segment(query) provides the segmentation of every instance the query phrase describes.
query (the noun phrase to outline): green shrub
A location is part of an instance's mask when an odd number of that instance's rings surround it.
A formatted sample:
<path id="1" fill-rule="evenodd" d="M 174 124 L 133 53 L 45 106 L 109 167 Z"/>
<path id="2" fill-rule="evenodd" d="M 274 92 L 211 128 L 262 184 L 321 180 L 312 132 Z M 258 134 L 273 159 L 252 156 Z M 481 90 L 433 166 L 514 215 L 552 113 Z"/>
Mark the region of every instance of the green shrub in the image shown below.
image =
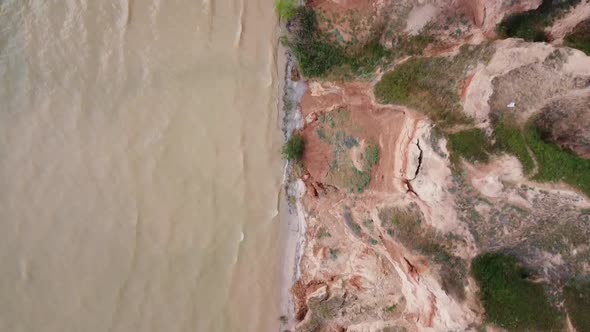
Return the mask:
<path id="1" fill-rule="evenodd" d="M 365 154 L 365 158 L 367 165 L 369 169 L 376 165 L 377 165 L 378 161 L 379 161 L 380 155 L 379 145 L 377 144 L 370 144 L 366 149 Z"/>
<path id="2" fill-rule="evenodd" d="M 497 30 L 498 34 L 503 38 L 513 37 L 520 38 L 529 41 L 540 42 L 549 41 L 544 31 L 546 27 L 550 26 L 557 17 L 581 1 L 579 0 L 544 0 L 537 9 L 513 15 L 506 18 L 498 25 Z"/>
<path id="3" fill-rule="evenodd" d="M 480 299 L 486 311 L 486 321 L 513 331 L 559 331 L 563 329 L 563 322 L 559 313 L 549 302 L 546 294 L 541 284 L 531 282 L 526 279 L 527 273 L 519 264 L 514 257 L 495 253 L 480 255 L 473 260 L 471 271 L 480 288 Z"/>
<path id="4" fill-rule="evenodd" d="M 303 155 L 305 145 L 304 138 L 300 135 L 296 134 L 289 138 L 282 148 L 282 152 L 283 158 L 290 161 L 295 160 L 300 160 Z"/>
<path id="5" fill-rule="evenodd" d="M 564 288 L 565 304 L 572 324 L 576 329 L 578 331 L 590 331 L 590 308 L 590 281 L 572 281 Z"/>
<path id="6" fill-rule="evenodd" d="M 297 1 L 295 0 L 276 0 L 275 6 L 276 5 L 277 12 L 280 18 L 288 21 L 292 19 L 295 15 L 296 10 L 297 6 Z"/>
<path id="7" fill-rule="evenodd" d="M 526 128 L 525 138 L 537 161 L 538 167 L 538 172 L 534 177 L 535 180 L 552 182 L 563 181 L 579 189 L 590 197 L 590 160 L 581 158 L 568 151 L 562 149 L 557 145 L 553 143 L 545 142 L 542 138 L 541 134 L 532 124 Z"/>
<path id="8" fill-rule="evenodd" d="M 460 156 L 471 162 L 487 162 L 489 159 L 489 154 L 491 150 L 491 147 L 484 132 L 480 129 L 473 129 L 452 134 L 449 137 L 449 142 L 450 148 L 453 153 L 452 156 Z"/>
<path id="9" fill-rule="evenodd" d="M 534 168 L 534 162 L 528 150 L 526 141 L 521 129 L 514 125 L 508 123 L 508 121 L 500 120 L 495 127 L 495 131 L 496 145 L 497 149 L 506 153 L 516 156 L 522 164 L 525 174 L 530 174 Z"/>

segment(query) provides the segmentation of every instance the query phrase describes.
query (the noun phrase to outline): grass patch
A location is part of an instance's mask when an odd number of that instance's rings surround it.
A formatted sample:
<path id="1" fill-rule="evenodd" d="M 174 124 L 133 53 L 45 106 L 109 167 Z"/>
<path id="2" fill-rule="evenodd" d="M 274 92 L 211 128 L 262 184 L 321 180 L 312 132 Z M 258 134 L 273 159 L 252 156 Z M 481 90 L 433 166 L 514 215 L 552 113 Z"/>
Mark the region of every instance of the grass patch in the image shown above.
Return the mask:
<path id="1" fill-rule="evenodd" d="M 352 75 L 356 76 L 370 74 L 382 63 L 384 59 L 389 57 L 390 53 L 375 39 L 361 46 L 351 42 L 339 42 L 336 37 L 320 30 L 317 17 L 315 11 L 308 7 L 303 6 L 297 8 L 294 13 L 292 33 L 289 43 L 297 59 L 302 74 L 307 77 L 324 77 L 333 72 L 338 72 L 340 76 L 346 77 Z"/>
<path id="2" fill-rule="evenodd" d="M 304 150 L 305 144 L 303 136 L 296 134 L 287 140 L 287 141 L 283 146 L 282 151 L 282 155 L 284 159 L 291 161 L 298 161 L 302 158 Z"/>
<path id="3" fill-rule="evenodd" d="M 525 137 L 522 132 L 521 129 L 505 120 L 499 120 L 495 127 L 496 146 L 498 150 L 516 156 L 520 161 L 523 167 L 525 174 L 530 174 L 534 168 L 534 162 L 527 148 L 527 143 Z"/>
<path id="4" fill-rule="evenodd" d="M 566 46 L 578 49 L 582 51 L 588 55 L 590 55 L 590 20 L 586 20 L 574 28 L 573 32 L 566 36 L 564 40 Z"/>
<path id="5" fill-rule="evenodd" d="M 376 165 L 379 161 L 380 156 L 380 152 L 379 145 L 377 144 L 371 144 L 366 148 L 365 152 L 365 156 L 364 156 L 367 166 L 369 169 Z"/>
<path id="6" fill-rule="evenodd" d="M 581 282 L 571 282 L 564 288 L 565 304 L 566 308 L 573 326 L 575 327 L 577 331 L 590 331 L 590 315 L 588 314 L 590 311 L 590 281 L 583 281 Z"/>
<path id="7" fill-rule="evenodd" d="M 497 28 L 498 35 L 502 38 L 507 38 L 512 37 L 521 38 L 527 41 L 542 42 L 548 41 L 548 37 L 544 31 L 544 29 L 552 24 L 554 20 L 566 11 L 581 1 L 579 0 L 544 0 L 537 9 L 509 16 L 500 23 Z"/>
<path id="8" fill-rule="evenodd" d="M 486 311 L 486 318 L 488 322 L 513 331 L 555 331 L 563 329 L 563 322 L 559 313 L 549 302 L 541 284 L 533 283 L 527 280 L 527 272 L 522 268 L 514 257 L 493 253 L 479 256 L 473 260 L 471 271 L 480 288 L 480 298 Z"/>
<path id="9" fill-rule="evenodd" d="M 276 0 L 275 4 L 277 12 L 280 18 L 287 21 L 291 20 L 295 15 L 296 11 L 297 6 L 298 8 L 297 1 L 295 0 Z"/>
<path id="10" fill-rule="evenodd" d="M 392 305 L 387 307 L 384 309 L 385 312 L 390 313 L 394 313 L 396 309 L 396 305 Z"/>
<path id="11" fill-rule="evenodd" d="M 458 160 L 457 156 L 461 156 L 471 163 L 476 162 L 489 162 L 491 147 L 485 134 L 482 130 L 478 128 L 456 133 L 449 135 L 449 146 L 453 153 L 451 156 L 455 160 L 452 160 L 455 165 Z"/>
<path id="12" fill-rule="evenodd" d="M 392 71 L 385 74 L 375 87 L 375 94 L 379 102 L 386 104 L 401 104 L 409 106 L 426 113 L 443 126 L 458 123 L 467 123 L 468 120 L 461 111 L 460 99 L 458 93 L 460 80 L 465 76 L 469 68 L 473 66 L 479 61 L 486 61 L 491 54 L 487 45 L 473 46 L 467 45 L 461 48 L 461 53 L 452 58 L 443 57 L 437 58 L 413 58 L 399 65 Z"/>
<path id="13" fill-rule="evenodd" d="M 526 128 L 525 138 L 537 161 L 538 165 L 538 172 L 534 177 L 535 180 L 552 182 L 562 181 L 579 189 L 590 197 L 590 161 L 579 157 L 568 151 L 561 149 L 558 145 L 544 141 L 540 132 L 533 126 L 531 125 Z"/>

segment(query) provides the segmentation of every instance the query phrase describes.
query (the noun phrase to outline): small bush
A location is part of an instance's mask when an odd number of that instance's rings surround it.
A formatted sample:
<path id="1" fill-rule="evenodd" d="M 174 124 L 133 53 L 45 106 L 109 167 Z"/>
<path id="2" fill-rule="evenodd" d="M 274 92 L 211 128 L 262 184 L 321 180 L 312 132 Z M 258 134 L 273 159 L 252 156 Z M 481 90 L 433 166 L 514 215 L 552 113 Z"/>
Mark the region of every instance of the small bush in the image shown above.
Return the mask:
<path id="1" fill-rule="evenodd" d="M 379 161 L 380 155 L 379 145 L 377 144 L 370 144 L 366 149 L 365 154 L 365 158 L 367 165 L 369 169 L 376 165 Z"/>
<path id="2" fill-rule="evenodd" d="M 590 331 L 590 315 L 588 314 L 590 311 L 590 281 L 572 281 L 564 288 L 565 301 L 565 305 L 572 323 L 577 331 Z"/>
<path id="3" fill-rule="evenodd" d="M 500 120 L 495 127 L 496 146 L 498 150 L 516 156 L 520 161 L 523 167 L 525 174 L 530 174 L 534 168 L 534 162 L 528 150 L 526 141 L 521 129 L 514 125 L 508 123 L 508 121 Z"/>
<path id="4" fill-rule="evenodd" d="M 526 279 L 527 273 L 519 264 L 515 258 L 501 254 L 492 253 L 479 256 L 473 260 L 471 271 L 480 288 L 480 299 L 486 311 L 486 318 L 488 322 L 513 331 L 557 331 L 563 329 L 563 322 L 559 313 L 549 302 L 541 284 L 531 282 Z"/>
<path id="5" fill-rule="evenodd" d="M 300 160 L 303 155 L 305 145 L 304 138 L 300 135 L 293 135 L 284 145 L 282 149 L 282 154 L 283 158 L 290 161 L 295 160 Z"/>
<path id="6" fill-rule="evenodd" d="M 481 129 L 473 129 L 449 135 L 449 142 L 451 150 L 454 152 L 453 156 L 460 156 L 471 162 L 487 162 L 489 159 L 489 154 L 491 150 L 491 147 L 484 133 Z"/>
<path id="7" fill-rule="evenodd" d="M 294 17 L 296 12 L 297 4 L 296 0 L 276 0 L 276 6 L 277 12 L 279 16 L 281 19 L 289 21 L 290 20 Z"/>

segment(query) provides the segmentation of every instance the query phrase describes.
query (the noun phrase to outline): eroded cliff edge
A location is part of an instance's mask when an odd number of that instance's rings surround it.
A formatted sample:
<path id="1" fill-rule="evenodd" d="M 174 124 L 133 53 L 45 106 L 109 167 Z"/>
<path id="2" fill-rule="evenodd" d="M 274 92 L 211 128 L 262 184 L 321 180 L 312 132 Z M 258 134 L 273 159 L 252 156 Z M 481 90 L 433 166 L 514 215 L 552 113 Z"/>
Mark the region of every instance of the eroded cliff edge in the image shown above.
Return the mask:
<path id="1" fill-rule="evenodd" d="M 296 317 L 287 317 L 296 331 L 476 331 L 481 329 L 583 331 L 588 321 L 583 312 L 589 312 L 590 230 L 590 129 L 590 58 L 581 51 L 562 46 L 566 36 L 590 18 L 587 1 L 566 1 L 545 14 L 546 2 L 536 1 L 308 1 L 305 7 L 295 9 L 287 25 L 290 32 L 283 41 L 290 46 L 297 64 L 291 73 L 302 93 L 291 111 L 300 113 L 300 125 L 295 134 L 305 145 L 300 159 L 291 161 L 291 182 L 304 184 L 305 194 L 301 199 L 306 220 L 305 246 L 299 267 L 301 275 L 292 289 Z M 532 39 L 544 30 L 544 42 L 503 39 L 501 34 L 512 29 L 514 18 L 524 11 L 528 16 L 543 15 L 543 26 L 534 21 Z M 517 280 L 501 279 L 515 273 Z"/>

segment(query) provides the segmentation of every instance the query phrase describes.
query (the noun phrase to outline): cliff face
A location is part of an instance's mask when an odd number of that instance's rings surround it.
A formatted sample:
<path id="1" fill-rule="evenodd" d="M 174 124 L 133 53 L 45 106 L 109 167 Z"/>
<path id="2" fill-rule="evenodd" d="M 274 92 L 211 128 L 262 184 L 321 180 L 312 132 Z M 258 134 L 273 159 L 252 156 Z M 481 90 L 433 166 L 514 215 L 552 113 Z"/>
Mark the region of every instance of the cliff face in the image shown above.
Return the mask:
<path id="1" fill-rule="evenodd" d="M 495 26 L 507 15 L 537 8 L 542 1 L 348 1 L 310 1 L 310 6 L 327 18 L 352 12 L 362 28 L 356 29 L 346 19 L 320 23 L 324 30 L 337 29 L 344 40 L 356 35 L 373 36 L 377 26 L 381 43 L 393 50 L 407 46 L 403 40 L 428 33 L 428 43 L 421 50 L 428 60 L 401 81 L 392 80 L 391 89 L 402 89 L 396 96 L 400 102 L 388 103 L 374 94 L 375 84 L 385 77 L 379 69 L 367 78 L 351 80 L 309 79 L 299 106 L 304 124 L 300 133 L 307 143 L 298 175 L 305 186 L 306 243 L 300 266 L 301 276 L 293 288 L 297 331 L 474 331 L 490 323 L 481 300 L 480 287 L 470 272 L 472 259 L 486 252 L 508 252 L 535 273 L 535 282 L 542 283 L 558 308 L 564 311 L 560 288 L 574 276 L 585 276 L 589 273 L 590 249 L 585 240 L 590 236 L 590 202 L 584 189 L 568 179 L 547 181 L 549 162 L 536 145 L 554 143 L 586 159 L 590 153 L 590 89 L 590 58 L 580 52 L 543 43 L 530 43 L 512 39 L 493 41 Z M 537 127 L 545 143 L 526 142 L 520 155 L 504 145 L 501 130 L 509 120 L 517 138 L 526 137 L 529 126 Z M 480 131 L 487 147 L 480 160 L 470 159 L 456 142 L 457 133 Z M 407 70 L 416 55 L 409 52 L 381 66 L 392 70 L 386 75 Z M 431 108 L 446 104 L 460 121 L 435 121 L 441 116 Z M 435 76 L 437 65 L 453 79 Z M 411 81 L 411 87 L 399 86 Z M 563 329 L 574 329 L 562 323 Z"/>

